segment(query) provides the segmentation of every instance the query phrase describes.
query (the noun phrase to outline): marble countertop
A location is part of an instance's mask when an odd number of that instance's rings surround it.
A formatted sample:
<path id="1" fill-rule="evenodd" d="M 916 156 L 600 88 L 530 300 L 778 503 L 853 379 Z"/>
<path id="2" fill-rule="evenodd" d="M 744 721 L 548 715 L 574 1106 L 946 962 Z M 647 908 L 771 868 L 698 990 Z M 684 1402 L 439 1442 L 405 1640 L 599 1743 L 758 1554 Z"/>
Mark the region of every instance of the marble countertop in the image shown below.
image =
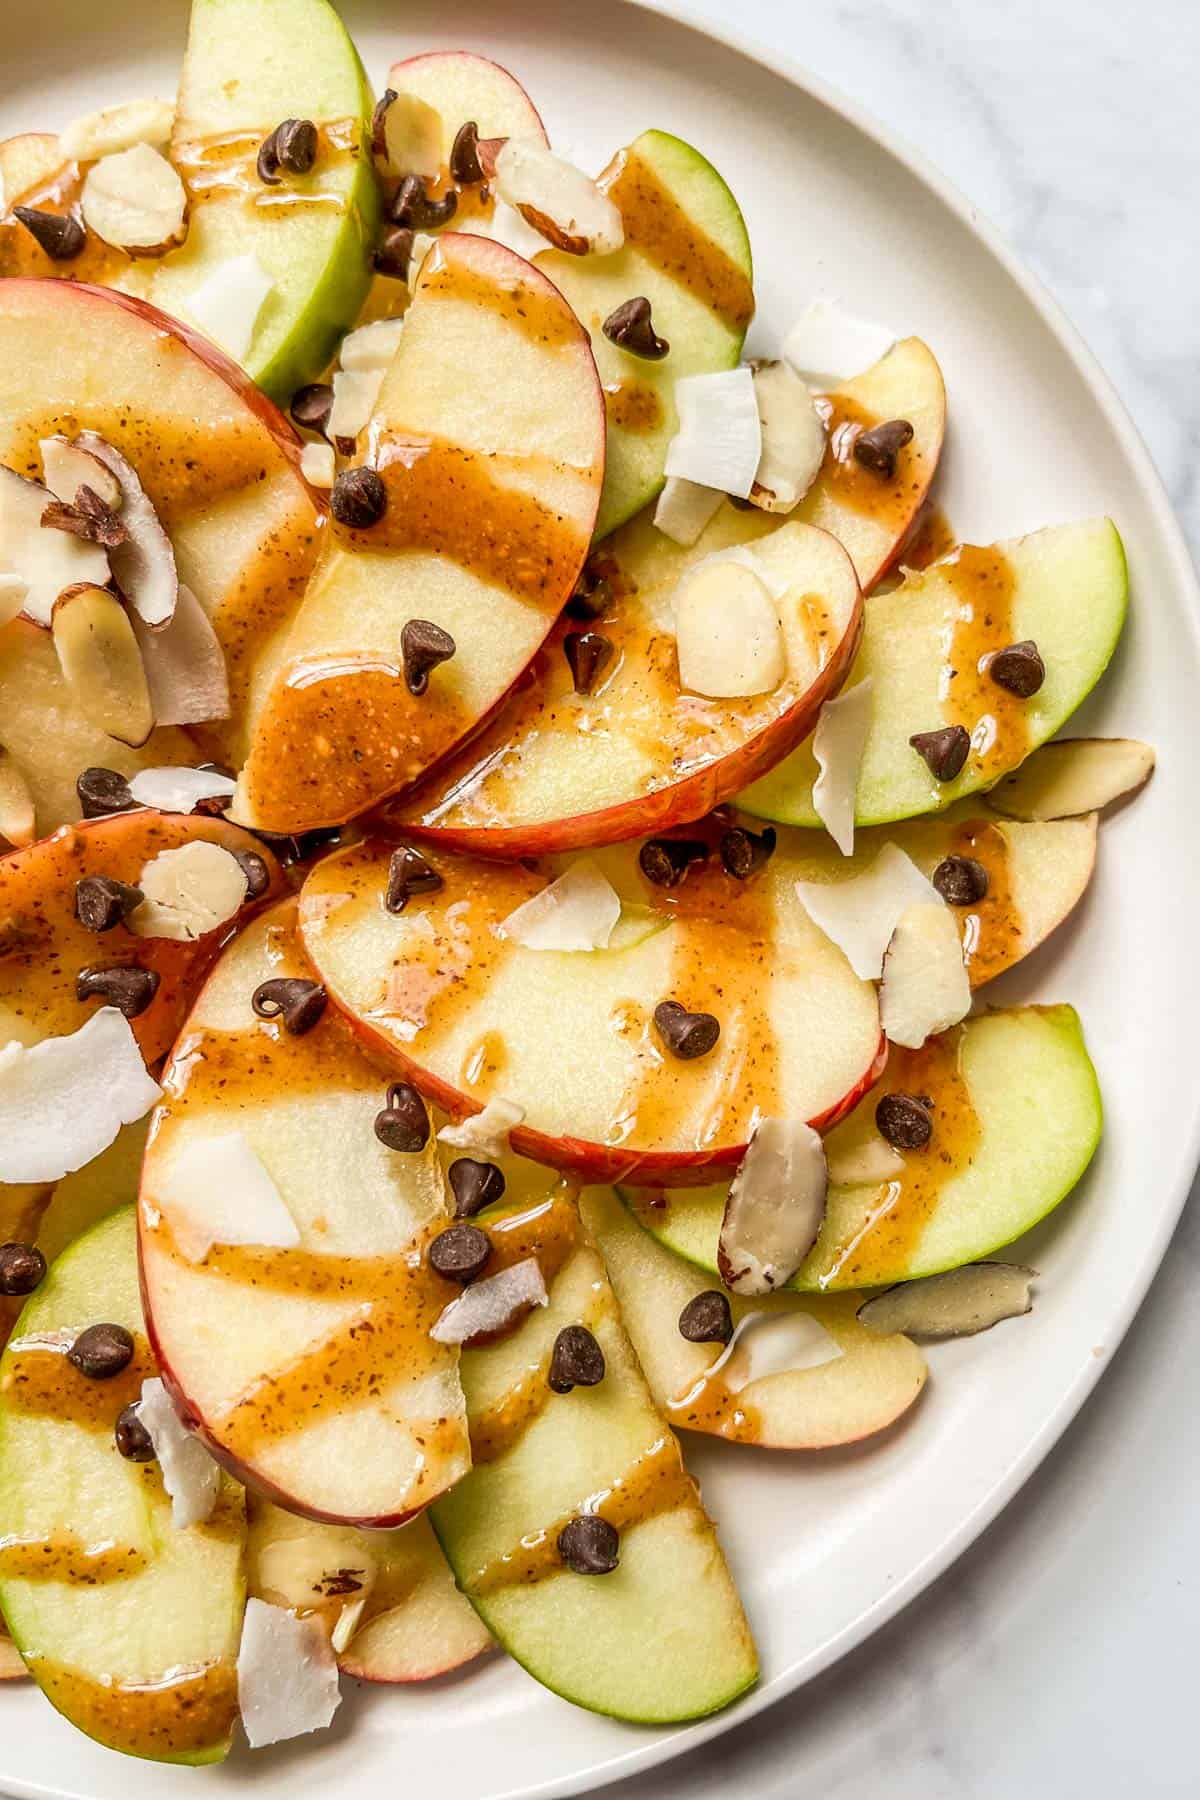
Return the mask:
<path id="1" fill-rule="evenodd" d="M 1018 1499 L 951 1572 L 872 1641 L 790 1700 L 668 1768 L 604 1791 L 604 1800 L 697 1800 L 737 1793 L 763 1800 L 1050 1800 L 1148 1800 L 1196 1794 L 1194 1609 L 1200 1596 L 1200 1543 L 1195 1526 L 1200 1446 L 1193 1382 L 1200 1363 L 1200 1204 L 1195 1193 L 1163 1268 L 1120 1353 L 1073 1427 Z M 1200 168 L 1194 97 L 1200 71 L 1200 11 L 1191 0 L 1010 0 L 1001 8 L 986 0 L 845 0 L 802 6 L 794 0 L 737 0 L 746 36 L 794 56 L 926 153 L 1001 230 L 1060 300 L 1110 374 L 1149 443 L 1196 555 L 1200 550 L 1200 239 L 1194 227 Z M 729 26 L 726 0 L 684 0 L 692 15 Z"/>

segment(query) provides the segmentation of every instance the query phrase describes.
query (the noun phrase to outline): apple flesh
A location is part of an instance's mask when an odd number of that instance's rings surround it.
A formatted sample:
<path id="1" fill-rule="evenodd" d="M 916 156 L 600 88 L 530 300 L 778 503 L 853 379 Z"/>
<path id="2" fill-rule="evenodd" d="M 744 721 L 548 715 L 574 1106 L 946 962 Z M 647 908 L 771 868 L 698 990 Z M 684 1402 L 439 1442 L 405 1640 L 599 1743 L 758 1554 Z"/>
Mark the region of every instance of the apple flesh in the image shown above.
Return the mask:
<path id="1" fill-rule="evenodd" d="M 236 1664 L 244 1596 L 244 1510 L 242 1492 L 226 1479 L 211 1520 L 177 1531 L 157 1465 L 126 1462 L 116 1450 L 112 1428 L 123 1407 L 139 1396 L 143 1375 L 153 1373 L 138 1294 L 134 1209 L 126 1208 L 94 1227 L 57 1260 L 24 1311 L 0 1365 L 0 1529 L 6 1550 L 0 1561 L 0 1604 L 17 1648 L 49 1700 L 72 1723 L 107 1747 L 160 1761 L 197 1764 L 221 1760 L 229 1747 L 236 1711 Z M 128 1371 L 103 1384 L 89 1383 L 68 1365 L 63 1349 L 87 1326 L 101 1321 L 121 1325 L 135 1336 L 135 1358 Z M 46 1544 L 46 1562 L 34 1578 L 24 1572 L 19 1546 Z"/>
<path id="2" fill-rule="evenodd" d="M 36 1244 L 48 1261 L 53 1260 L 83 1233 L 122 1206 L 130 1205 L 137 1197 L 150 1116 L 123 1127 L 109 1147 L 87 1165 L 62 1179 L 55 1185 L 37 1231 Z"/>

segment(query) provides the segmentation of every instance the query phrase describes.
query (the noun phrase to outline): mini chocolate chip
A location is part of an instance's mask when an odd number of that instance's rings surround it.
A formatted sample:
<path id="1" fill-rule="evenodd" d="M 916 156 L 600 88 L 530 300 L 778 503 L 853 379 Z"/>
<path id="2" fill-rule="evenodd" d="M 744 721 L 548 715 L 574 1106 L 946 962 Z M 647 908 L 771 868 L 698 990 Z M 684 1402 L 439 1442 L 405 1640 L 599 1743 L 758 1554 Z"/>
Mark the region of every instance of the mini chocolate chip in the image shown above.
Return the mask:
<path id="1" fill-rule="evenodd" d="M 693 863 L 706 861 L 708 854 L 707 846 L 699 840 L 663 838 L 646 840 L 639 852 L 639 866 L 646 879 L 656 886 L 670 888 L 680 883 Z"/>
<path id="2" fill-rule="evenodd" d="M 251 1003 L 255 1016 L 265 1020 L 281 1018 L 286 1033 L 296 1036 L 304 1035 L 316 1025 L 327 1007 L 327 992 L 321 984 L 306 978 L 272 978 L 260 984 L 253 993 Z"/>
<path id="3" fill-rule="evenodd" d="M 490 1258 L 492 1249 L 491 1243 L 485 1232 L 470 1224 L 459 1223 L 442 1230 L 430 1243 L 428 1255 L 431 1267 L 444 1278 L 466 1285 L 475 1280 L 482 1272 Z"/>
<path id="4" fill-rule="evenodd" d="M 11 1297 L 28 1295 L 38 1287 L 46 1273 L 46 1261 L 41 1251 L 33 1246 L 18 1242 L 9 1242 L 0 1246 L 0 1294 Z"/>
<path id="5" fill-rule="evenodd" d="M 378 273 L 396 279 L 403 280 L 407 278 L 411 262 L 415 234 L 411 229 L 404 227 L 390 227 L 384 233 L 374 256 L 374 267 Z"/>
<path id="6" fill-rule="evenodd" d="M 101 875 L 92 875 L 78 881 L 75 888 L 74 909 L 76 919 L 89 931 L 100 933 L 109 931 L 126 918 L 145 899 L 142 890 L 116 879 Z"/>
<path id="7" fill-rule="evenodd" d="M 479 161 L 478 148 L 478 123 L 472 120 L 463 124 L 455 135 L 449 159 L 449 171 L 453 180 L 461 186 L 473 185 L 484 180 L 484 172 Z"/>
<path id="8" fill-rule="evenodd" d="M 393 852 L 389 864 L 388 879 L 384 902 L 387 911 L 397 915 L 403 912 L 411 896 L 439 891 L 444 885 L 444 877 L 428 861 L 422 853 L 411 845 L 402 845 Z"/>
<path id="9" fill-rule="evenodd" d="M 897 1092 L 886 1095 L 878 1102 L 875 1113 L 877 1128 L 886 1141 L 896 1149 L 920 1149 L 930 1141 L 933 1127 L 928 1107 L 922 1099 L 909 1094 Z"/>
<path id="10" fill-rule="evenodd" d="M 678 1001 L 668 1000 L 657 1004 L 654 1013 L 654 1021 L 665 1046 L 670 1053 L 681 1060 L 693 1060 L 704 1056 L 714 1048 L 720 1035 L 720 1025 L 715 1016 L 706 1012 L 690 1012 Z"/>
<path id="11" fill-rule="evenodd" d="M 368 529 L 379 522 L 387 509 L 387 491 L 382 479 L 375 469 L 361 465 L 341 471 L 335 479 L 330 495 L 330 508 L 334 518 L 343 525 L 353 529 Z"/>
<path id="12" fill-rule="evenodd" d="M 67 1353 L 67 1360 L 87 1378 L 95 1380 L 108 1380 L 122 1373 L 130 1365 L 135 1351 L 134 1339 L 128 1330 L 114 1323 L 99 1323 L 87 1328 L 77 1336 Z"/>
<path id="13" fill-rule="evenodd" d="M 154 1460 L 155 1454 L 153 1440 L 138 1414 L 138 1402 L 134 1402 L 124 1408 L 117 1418 L 114 1429 L 114 1437 L 117 1450 L 122 1457 L 130 1462 L 143 1463 Z"/>
<path id="14" fill-rule="evenodd" d="M 503 1198 L 506 1185 L 502 1170 L 492 1162 L 462 1156 L 450 1164 L 447 1177 L 455 1199 L 455 1213 L 457 1218 L 469 1218 Z"/>
<path id="15" fill-rule="evenodd" d="M 71 261 L 81 253 L 86 243 L 87 232 L 80 219 L 71 213 L 61 215 L 26 206 L 13 206 L 13 215 L 30 233 L 47 256 L 56 261 Z"/>
<path id="16" fill-rule="evenodd" d="M 547 1383 L 555 1394 L 567 1394 L 576 1386 L 590 1387 L 598 1385 L 604 1378 L 606 1367 L 604 1353 L 592 1332 L 582 1325 L 572 1325 L 561 1328 L 554 1341 Z"/>
<path id="17" fill-rule="evenodd" d="M 255 852 L 236 849 L 233 853 L 247 880 L 247 900 L 256 900 L 270 888 L 271 876 L 265 860 Z"/>
<path id="18" fill-rule="evenodd" d="M 388 87 L 382 93 L 374 108 L 371 124 L 371 146 L 373 154 L 382 159 L 386 158 L 386 115 L 398 96 L 397 91 Z"/>
<path id="19" fill-rule="evenodd" d="M 1043 686 L 1046 673 L 1044 662 L 1034 641 L 1024 640 L 1008 646 L 991 657 L 987 665 L 987 673 L 997 685 L 1021 699 L 1031 698 Z"/>
<path id="20" fill-rule="evenodd" d="M 334 396 L 332 386 L 327 383 L 319 382 L 303 385 L 293 395 L 290 407 L 291 416 L 299 427 L 324 434 L 332 409 Z"/>
<path id="21" fill-rule="evenodd" d="M 76 779 L 76 790 L 83 818 L 90 819 L 130 810 L 137 810 L 138 806 L 124 777 L 111 769 L 96 766 L 87 768 Z"/>
<path id="22" fill-rule="evenodd" d="M 733 1334 L 733 1323 L 729 1299 L 720 1290 L 707 1290 L 691 1298 L 679 1315 L 678 1328 L 680 1335 L 690 1342 L 728 1344 Z"/>
<path id="23" fill-rule="evenodd" d="M 388 1088 L 385 1108 L 376 1115 L 374 1125 L 375 1135 L 388 1149 L 406 1154 L 415 1154 L 424 1148 L 430 1136 L 431 1126 L 428 1110 L 422 1097 L 410 1083 L 394 1083 Z"/>
<path id="24" fill-rule="evenodd" d="M 95 998 L 117 1007 L 128 1020 L 141 1015 L 153 1002 L 160 983 L 160 973 L 134 965 L 116 965 L 109 967 L 88 967 L 79 971 L 76 980 L 76 994 L 80 1001 Z"/>
<path id="25" fill-rule="evenodd" d="M 611 342 L 633 355 L 646 360 L 662 360 L 669 353 L 669 343 L 657 335 L 653 327 L 651 305 L 647 298 L 639 296 L 622 303 L 603 322 L 602 331 Z"/>
<path id="26" fill-rule="evenodd" d="M 619 1561 L 619 1534 L 613 1525 L 597 1514 L 581 1514 L 570 1520 L 558 1535 L 557 1546 L 563 1564 L 571 1571 L 583 1575 L 602 1575 L 615 1571 Z"/>
<path id="27" fill-rule="evenodd" d="M 589 695 L 614 655 L 614 646 L 611 640 L 602 634 L 592 631 L 579 633 L 567 633 L 563 640 L 563 648 L 571 671 L 575 692 Z"/>
<path id="28" fill-rule="evenodd" d="M 318 136 L 315 124 L 311 120 L 290 118 L 278 124 L 260 146 L 257 159 L 257 172 L 260 180 L 269 185 L 278 185 L 280 168 L 289 173 L 301 175 L 310 172 L 315 162 L 318 148 Z"/>
<path id="29" fill-rule="evenodd" d="M 958 776 L 965 764 L 970 748 L 970 737 L 962 725 L 954 725 L 912 735 L 908 741 L 926 763 L 930 771 L 938 781 L 949 782 Z"/>
<path id="30" fill-rule="evenodd" d="M 393 224 L 419 230 L 430 230 L 446 225 L 456 212 L 458 201 L 457 191 L 450 189 L 437 200 L 429 196 L 421 178 L 415 174 L 408 174 L 402 180 L 392 205 L 390 217 Z"/>
<path id="31" fill-rule="evenodd" d="M 853 443 L 853 455 L 858 463 L 884 479 L 891 480 L 895 476 L 899 452 L 912 440 L 914 433 L 911 423 L 903 419 L 896 419 L 879 424 L 860 434 Z"/>
<path id="32" fill-rule="evenodd" d="M 125 524 L 89 485 L 81 484 L 77 490 L 74 502 L 68 505 L 53 499 L 43 508 L 39 523 L 43 528 L 64 530 L 82 540 L 98 544 L 107 549 L 115 549 L 127 541 L 128 533 Z"/>
<path id="33" fill-rule="evenodd" d="M 610 581 L 606 576 L 591 573 L 585 568 L 575 589 L 565 606 L 565 612 L 574 619 L 590 623 L 604 614 L 614 603 L 614 595 Z"/>
<path id="34" fill-rule="evenodd" d="M 406 621 L 401 634 L 401 648 L 405 680 L 410 693 L 419 697 L 427 691 L 431 671 L 454 656 L 457 647 L 454 638 L 446 631 L 430 621 L 418 618 Z"/>
<path id="35" fill-rule="evenodd" d="M 950 855 L 941 861 L 933 871 L 932 882 L 936 890 L 947 903 L 957 906 L 973 905 L 986 898 L 989 882 L 987 871 L 978 860 L 958 855 Z"/>
<path id="36" fill-rule="evenodd" d="M 725 870 L 736 879 L 744 881 L 756 874 L 766 865 L 776 848 L 777 834 L 773 827 L 768 826 L 758 835 L 747 828 L 735 827 L 724 832 L 720 841 L 720 855 Z"/>

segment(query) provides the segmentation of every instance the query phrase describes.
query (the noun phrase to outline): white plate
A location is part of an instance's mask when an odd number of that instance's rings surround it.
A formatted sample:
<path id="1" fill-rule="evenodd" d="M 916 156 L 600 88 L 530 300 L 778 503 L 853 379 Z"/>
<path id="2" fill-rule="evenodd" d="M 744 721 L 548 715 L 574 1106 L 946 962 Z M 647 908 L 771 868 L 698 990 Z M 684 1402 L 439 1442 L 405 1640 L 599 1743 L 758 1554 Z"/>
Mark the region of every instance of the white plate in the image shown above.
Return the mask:
<path id="1" fill-rule="evenodd" d="M 527 85 L 554 139 L 599 168 L 610 150 L 651 124 L 693 139 L 726 174 L 746 211 L 755 254 L 759 310 L 751 347 L 770 350 L 805 300 L 826 293 L 929 340 L 947 376 L 952 431 L 939 494 L 960 534 L 980 541 L 1106 510 L 1123 531 L 1135 584 L 1131 619 L 1110 676 L 1070 729 L 1141 735 L 1157 743 L 1161 765 L 1147 793 L 1104 826 L 1097 879 L 1070 927 L 997 987 L 995 999 L 1069 1000 L 1080 1009 L 1105 1096 L 1109 1123 L 1101 1155 L 1078 1193 L 1025 1248 L 1043 1273 L 1033 1316 L 933 1353 L 934 1380 L 910 1422 L 875 1447 L 805 1458 L 695 1441 L 687 1451 L 721 1531 L 762 1650 L 763 1678 L 754 1695 L 708 1724 L 670 1733 L 628 1728 L 562 1704 L 501 1658 L 444 1683 L 348 1695 L 333 1732 L 199 1774 L 130 1761 L 95 1747 L 60 1720 L 30 1687 L 0 1694 L 0 1782 L 9 1794 L 142 1800 L 255 1791 L 255 1800 L 350 1793 L 373 1800 L 404 1789 L 460 1800 L 575 1793 L 682 1751 L 794 1689 L 870 1633 L 944 1569 L 996 1515 L 1067 1426 L 1117 1345 L 1163 1254 L 1200 1151 L 1200 1095 L 1191 1064 L 1200 985 L 1194 938 L 1198 863 L 1191 774 L 1200 760 L 1198 595 L 1187 553 L 1145 449 L 1104 377 L 1048 299 L 944 180 L 807 77 L 624 0 L 524 0 L 515 5 L 348 0 L 342 9 L 376 80 L 395 57 L 429 47 L 475 47 L 508 64 Z M 186 1 L 6 0 L 0 119 L 4 131 L 54 126 L 95 105 L 173 88 L 186 21 Z"/>

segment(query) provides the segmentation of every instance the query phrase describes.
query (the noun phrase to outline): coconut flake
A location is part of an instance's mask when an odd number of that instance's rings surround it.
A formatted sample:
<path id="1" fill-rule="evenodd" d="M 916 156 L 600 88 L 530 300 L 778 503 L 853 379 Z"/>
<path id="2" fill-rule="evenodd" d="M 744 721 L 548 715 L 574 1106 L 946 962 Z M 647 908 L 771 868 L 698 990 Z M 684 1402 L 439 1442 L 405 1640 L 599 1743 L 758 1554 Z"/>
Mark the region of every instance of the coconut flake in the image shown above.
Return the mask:
<path id="1" fill-rule="evenodd" d="M 11 605 L 16 583 L 25 585 L 21 608 L 28 619 L 48 628 L 56 601 L 66 589 L 83 584 L 104 587 L 112 576 L 105 548 L 58 529 L 42 526 L 42 514 L 52 498 L 50 491 L 39 483 L 25 478 L 0 464 L 0 564 L 9 579 L 7 608 Z"/>
<path id="2" fill-rule="evenodd" d="M 734 369 L 684 377 L 675 382 L 674 397 L 680 427 L 668 446 L 664 472 L 744 499 L 750 496 L 762 455 L 762 438 L 753 374 L 747 366 Z"/>
<path id="3" fill-rule="evenodd" d="M 144 141 L 95 161 L 85 178 L 80 198 L 81 213 L 88 228 L 106 243 L 129 251 L 165 248 L 182 237 L 187 205 L 187 193 L 173 165 L 157 150 Z"/>
<path id="4" fill-rule="evenodd" d="M 0 1050 L 0 1183 L 54 1182 L 90 1162 L 112 1143 L 121 1127 L 145 1116 L 163 1092 L 148 1073 L 128 1021 L 115 1007 L 102 1007 L 73 1034 L 46 1039 L 29 1049 L 13 1041 Z"/>
<path id="5" fill-rule="evenodd" d="M 186 314 L 237 362 L 245 360 L 262 307 L 275 289 L 275 279 L 265 270 L 254 252 L 249 252 L 219 264 L 187 297 L 183 304 Z"/>
<path id="6" fill-rule="evenodd" d="M 813 807 L 843 856 L 853 854 L 857 790 L 860 768 L 873 717 L 873 678 L 867 677 L 822 706 L 813 738 L 813 751 L 819 770 L 812 789 Z"/>
<path id="7" fill-rule="evenodd" d="M 770 1292 L 788 1282 L 815 1243 L 825 1216 L 828 1179 L 823 1143 L 818 1133 L 803 1121 L 766 1118 L 757 1127 L 728 1192 L 718 1244 L 718 1267 L 722 1279 L 735 1294 L 756 1295 Z"/>
<path id="8" fill-rule="evenodd" d="M 674 542 L 684 547 L 690 547 L 695 544 L 720 507 L 725 496 L 719 491 L 679 477 L 668 477 L 657 501 L 653 521 L 655 527 Z"/>
<path id="9" fill-rule="evenodd" d="M 823 883 L 796 881 L 796 895 L 817 926 L 846 956 L 855 974 L 865 980 L 878 979 L 882 971 L 884 956 L 899 921 L 910 905 L 924 902 L 942 905 L 936 890 L 905 853 L 893 843 L 887 843 L 862 875 Z"/>
<path id="10" fill-rule="evenodd" d="M 692 1404 L 719 1374 L 728 1391 L 737 1395 L 753 1383 L 770 1377 L 816 1369 L 840 1358 L 845 1353 L 825 1327 L 810 1314 L 798 1308 L 786 1311 L 750 1311 L 737 1322 L 731 1339 L 688 1393 L 671 1402 L 672 1409 Z"/>
<path id="11" fill-rule="evenodd" d="M 825 428 L 809 388 L 786 362 L 772 361 L 756 365 L 753 376 L 762 436 L 762 451 L 750 497 L 755 505 L 768 512 L 785 514 L 793 510 L 813 485 L 823 464 L 826 448 Z"/>
<path id="12" fill-rule="evenodd" d="M 333 402 L 326 428 L 328 436 L 339 444 L 351 445 L 370 420 L 386 371 L 383 366 L 372 369 L 336 371 L 332 378 Z"/>
<path id="13" fill-rule="evenodd" d="M 311 441 L 305 443 L 301 452 L 300 471 L 304 479 L 313 487 L 324 489 L 332 488 L 336 475 L 336 461 L 333 446 L 327 443 Z"/>
<path id="14" fill-rule="evenodd" d="M 879 996 L 881 1025 L 890 1042 L 918 1049 L 928 1037 L 957 1024 L 971 1009 L 971 991 L 957 923 L 950 909 L 939 900 L 935 903 L 919 902 L 908 907 L 898 922 L 884 957 Z"/>
<path id="15" fill-rule="evenodd" d="M 398 348 L 404 325 L 404 317 L 374 321 L 351 332 L 343 339 L 339 355 L 340 366 L 344 371 L 358 372 L 388 369 Z"/>
<path id="16" fill-rule="evenodd" d="M 1074 817 L 1101 810 L 1144 785 L 1156 766 L 1153 747 L 1135 740 L 1087 738 L 1052 742 L 1039 748 L 1017 770 L 1003 778 L 985 797 L 989 807 L 1003 816 L 1026 821 L 1045 821 Z"/>
<path id="17" fill-rule="evenodd" d="M 515 1264 L 490 1277 L 475 1281 L 444 1309 L 430 1331 L 431 1338 L 440 1343 L 465 1345 L 475 1339 L 488 1338 L 511 1328 L 530 1309 L 548 1304 L 548 1294 L 538 1261 L 535 1256 Z"/>
<path id="18" fill-rule="evenodd" d="M 525 1109 L 504 1097 L 492 1097 L 481 1111 L 467 1117 L 458 1124 L 445 1126 L 437 1133 L 439 1141 L 458 1149 L 481 1152 L 490 1156 L 503 1155 L 511 1150 L 509 1133 L 524 1120 Z"/>
<path id="19" fill-rule="evenodd" d="M 115 475 L 95 454 L 63 436 L 57 434 L 39 441 L 45 484 L 56 498 L 65 504 L 74 504 L 80 486 L 88 485 L 102 502 L 112 510 L 119 510 L 124 502 L 123 492 Z"/>
<path id="20" fill-rule="evenodd" d="M 586 174 L 535 138 L 509 138 L 496 158 L 495 182 L 498 194 L 532 226 L 560 250 L 576 255 L 591 253 L 606 255 L 620 250 L 624 243 L 624 223 L 619 209 Z"/>
<path id="21" fill-rule="evenodd" d="M 125 921 L 137 936 L 192 941 L 232 920 L 246 900 L 248 886 L 246 874 L 238 860 L 227 850 L 209 840 L 198 839 L 175 849 L 162 851 L 142 869 L 136 884 L 146 896 Z"/>
<path id="22" fill-rule="evenodd" d="M 500 923 L 500 934 L 527 949 L 538 951 L 590 951 L 607 948 L 622 907 L 617 893 L 592 859 L 586 858 L 572 865 L 566 872 L 512 912 Z"/>
<path id="23" fill-rule="evenodd" d="M 822 382 L 843 380 L 867 368 L 881 359 L 895 343 L 895 335 L 889 328 L 846 311 L 834 298 L 818 298 L 807 307 L 785 338 L 782 346 L 784 358 L 804 377 Z"/>
<path id="24" fill-rule="evenodd" d="M 680 684 L 683 688 L 712 698 L 743 697 L 773 692 L 787 676 L 787 652 L 774 599 L 757 570 L 738 560 L 720 555 L 706 559 L 686 574 L 673 596 Z"/>
<path id="25" fill-rule="evenodd" d="M 120 517 L 128 535 L 123 543 L 109 553 L 112 574 L 125 598 L 144 624 L 154 629 L 164 626 L 173 618 L 178 598 L 179 585 L 173 546 L 134 468 L 119 450 L 94 431 L 81 431 L 75 445 L 105 465 L 120 487 L 122 496 Z"/>
<path id="26" fill-rule="evenodd" d="M 166 812 L 190 814 L 199 802 L 209 799 L 231 798 L 236 790 L 236 781 L 215 771 L 188 767 L 155 767 L 141 770 L 129 779 L 130 792 L 139 805 Z"/>
<path id="27" fill-rule="evenodd" d="M 219 1467 L 197 1437 L 184 1425 L 162 1380 L 156 1377 L 144 1380 L 136 1416 L 150 1436 L 165 1488 L 172 1502 L 172 1525 L 177 1531 L 202 1523 L 210 1517 L 220 1493 L 221 1477 Z"/>
<path id="28" fill-rule="evenodd" d="M 882 1335 L 900 1333 L 925 1339 L 938 1340 L 978 1333 L 1007 1318 L 1023 1315 L 1032 1310 L 1031 1284 L 1038 1272 L 1030 1267 L 996 1262 L 981 1262 L 963 1266 L 947 1272 L 898 1285 L 864 1302 L 856 1317 L 868 1329 Z"/>
<path id="29" fill-rule="evenodd" d="M 254 1597 L 247 1599 L 237 1665 L 239 1709 L 249 1745 L 255 1749 L 329 1726 L 340 1703 L 339 1676 L 334 1652 L 320 1618 L 313 1613 L 303 1617 Z"/>
<path id="30" fill-rule="evenodd" d="M 93 161 L 143 143 L 160 150 L 168 145 L 174 124 L 175 106 L 171 101 L 156 99 L 141 99 L 93 112 L 70 123 L 59 133 L 58 148 L 64 161 Z"/>
<path id="31" fill-rule="evenodd" d="M 180 1251 L 190 1262 L 203 1262 L 214 1243 L 294 1248 L 301 1243 L 301 1235 L 276 1185 L 246 1135 L 237 1131 L 214 1136 L 190 1138 L 171 1161 L 169 1174 L 154 1200 L 167 1219 Z"/>
<path id="32" fill-rule="evenodd" d="M 228 717 L 231 703 L 224 652 L 211 622 L 201 603 L 186 585 L 179 582 L 175 611 L 166 627 L 150 628 L 135 613 L 131 620 L 140 647 L 156 723 L 178 725 L 198 724 Z"/>

